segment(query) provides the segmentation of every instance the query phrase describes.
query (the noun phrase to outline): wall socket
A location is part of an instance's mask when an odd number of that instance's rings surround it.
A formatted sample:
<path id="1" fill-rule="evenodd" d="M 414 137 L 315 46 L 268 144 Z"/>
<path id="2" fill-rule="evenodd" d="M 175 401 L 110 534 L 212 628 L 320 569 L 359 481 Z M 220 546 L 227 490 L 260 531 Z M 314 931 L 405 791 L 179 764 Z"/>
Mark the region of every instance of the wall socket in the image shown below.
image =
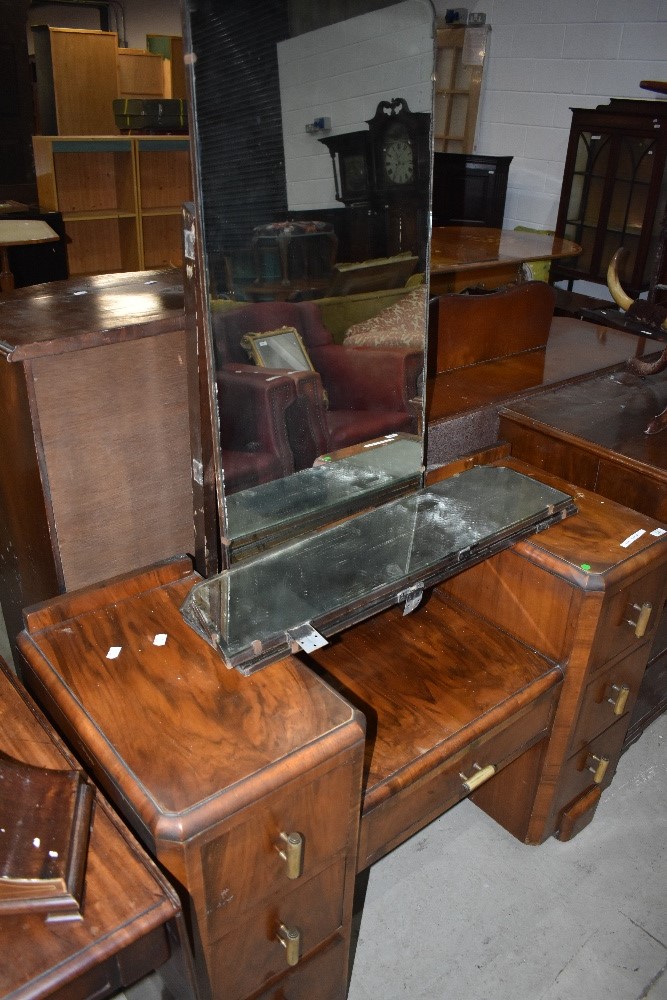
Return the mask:
<path id="1" fill-rule="evenodd" d="M 472 27 L 483 26 L 486 22 L 486 14 L 479 12 L 469 12 L 467 24 Z"/>

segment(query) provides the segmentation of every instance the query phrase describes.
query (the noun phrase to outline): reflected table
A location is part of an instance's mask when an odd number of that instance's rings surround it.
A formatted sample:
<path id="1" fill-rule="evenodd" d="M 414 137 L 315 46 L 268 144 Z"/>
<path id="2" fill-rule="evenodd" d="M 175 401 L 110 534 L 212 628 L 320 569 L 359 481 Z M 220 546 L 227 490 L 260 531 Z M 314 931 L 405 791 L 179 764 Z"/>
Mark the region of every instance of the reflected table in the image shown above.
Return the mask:
<path id="1" fill-rule="evenodd" d="M 581 252 L 581 247 L 574 242 L 549 235 L 481 227 L 449 226 L 432 228 L 430 286 L 432 294 L 458 292 L 473 285 L 482 285 L 487 288 L 494 288 L 521 278 L 523 264 L 528 261 L 545 261 L 576 256 Z"/>
<path id="2" fill-rule="evenodd" d="M 20 246 L 57 241 L 60 237 L 48 224 L 40 220 L 0 219 L 0 292 L 5 293 L 13 291 L 15 286 L 14 278 L 9 265 L 8 248 L 14 246 Z"/>

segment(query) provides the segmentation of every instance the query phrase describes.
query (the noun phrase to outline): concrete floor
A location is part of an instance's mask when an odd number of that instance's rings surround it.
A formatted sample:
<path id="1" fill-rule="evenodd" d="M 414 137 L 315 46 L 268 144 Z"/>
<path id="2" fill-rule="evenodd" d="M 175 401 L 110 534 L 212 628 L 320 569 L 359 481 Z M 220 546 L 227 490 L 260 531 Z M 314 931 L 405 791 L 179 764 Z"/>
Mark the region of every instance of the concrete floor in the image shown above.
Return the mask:
<path id="1" fill-rule="evenodd" d="M 466 800 L 371 868 L 368 878 L 359 880 L 359 895 L 364 904 L 357 916 L 349 1000 L 667 1000 L 667 715 L 655 721 L 622 758 L 612 785 L 604 794 L 593 823 L 569 844 L 551 840 L 537 848 L 522 845 Z M 149 979 L 126 991 L 127 1000 L 161 1000 L 157 982 Z M 0 615 L 0 653 L 7 658 L 8 648 Z"/>

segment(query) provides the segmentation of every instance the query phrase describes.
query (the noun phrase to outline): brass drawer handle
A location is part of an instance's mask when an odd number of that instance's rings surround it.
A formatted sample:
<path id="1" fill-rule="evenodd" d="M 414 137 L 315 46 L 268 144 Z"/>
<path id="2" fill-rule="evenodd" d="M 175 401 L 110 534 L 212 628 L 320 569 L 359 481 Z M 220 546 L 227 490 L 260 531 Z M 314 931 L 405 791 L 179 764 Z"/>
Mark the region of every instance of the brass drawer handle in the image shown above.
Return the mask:
<path id="1" fill-rule="evenodd" d="M 636 638 L 642 638 L 645 634 L 647 630 L 652 611 L 652 603 L 646 602 L 641 605 L 634 603 L 631 608 L 638 612 L 637 622 L 628 618 L 627 623 L 634 628 L 634 633 Z"/>
<path id="2" fill-rule="evenodd" d="M 608 698 L 608 702 L 613 706 L 613 713 L 617 716 L 621 716 L 625 709 L 630 692 L 630 687 L 626 684 L 619 685 L 613 684 L 611 687 L 612 696 Z"/>
<path id="3" fill-rule="evenodd" d="M 609 763 L 609 758 L 604 756 L 597 756 L 593 754 L 589 754 L 588 756 L 592 763 L 590 764 L 588 768 L 593 774 L 593 782 L 598 785 L 602 783 L 604 779 Z"/>
<path id="4" fill-rule="evenodd" d="M 476 773 L 467 778 L 463 773 L 459 773 L 463 783 L 463 788 L 467 794 L 473 791 L 496 774 L 496 767 L 490 764 L 482 768 L 476 762 L 473 766 Z"/>
<path id="5" fill-rule="evenodd" d="M 284 833 L 286 832 L 280 832 L 280 844 L 276 846 L 279 856 L 286 862 L 286 874 L 288 879 L 297 879 L 301 876 L 303 868 L 303 857 L 304 839 L 300 833 L 296 832 Z"/>
<path id="6" fill-rule="evenodd" d="M 301 938 L 300 931 L 296 927 L 288 927 L 284 924 L 281 924 L 276 935 L 278 940 L 285 949 L 286 953 L 286 961 L 289 966 L 294 966 L 299 963 Z"/>

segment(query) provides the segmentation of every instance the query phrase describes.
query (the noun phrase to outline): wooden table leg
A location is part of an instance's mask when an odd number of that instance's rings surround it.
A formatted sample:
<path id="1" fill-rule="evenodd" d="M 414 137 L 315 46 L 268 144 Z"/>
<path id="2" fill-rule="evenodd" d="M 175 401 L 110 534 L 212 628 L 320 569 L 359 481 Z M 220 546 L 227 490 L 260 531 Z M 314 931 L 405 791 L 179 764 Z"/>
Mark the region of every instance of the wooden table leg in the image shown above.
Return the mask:
<path id="1" fill-rule="evenodd" d="M 0 247 L 0 292 L 5 293 L 13 291 L 15 286 L 14 282 L 14 278 L 9 265 L 9 261 L 8 252 L 6 247 Z"/>

